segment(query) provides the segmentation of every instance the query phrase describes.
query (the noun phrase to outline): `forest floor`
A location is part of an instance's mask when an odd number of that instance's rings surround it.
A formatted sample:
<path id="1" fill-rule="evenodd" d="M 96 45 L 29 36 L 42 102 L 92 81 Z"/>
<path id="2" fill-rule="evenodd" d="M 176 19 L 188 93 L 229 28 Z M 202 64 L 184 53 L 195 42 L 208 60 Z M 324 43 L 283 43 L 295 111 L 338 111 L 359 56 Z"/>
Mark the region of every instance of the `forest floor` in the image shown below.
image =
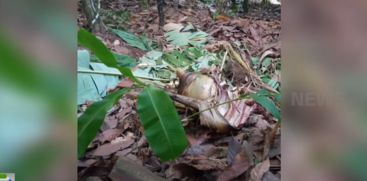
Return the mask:
<path id="1" fill-rule="evenodd" d="M 99 133 L 88 149 L 86 154 L 78 163 L 78 172 L 80 180 L 124 180 L 121 176 L 117 179 L 116 167 L 124 167 L 118 164 L 131 163 L 136 164 L 136 170 L 143 169 L 139 174 L 150 175 L 144 171 L 147 170 L 161 178 L 172 180 L 255 180 L 271 181 L 280 180 L 281 161 L 280 144 L 280 127 L 279 120 L 274 119 L 265 109 L 259 107 L 252 112 L 242 128 L 232 130 L 226 133 L 218 133 L 201 125 L 198 117 L 185 125 L 185 130 L 190 146 L 176 161 L 162 162 L 154 154 L 150 148 L 143 134 L 143 129 L 136 111 L 136 95 L 125 95 L 107 116 Z M 249 15 L 232 17 L 221 15 L 214 16 L 206 6 L 195 4 L 189 4 L 177 7 L 169 3 L 164 7 L 166 23 L 192 24 L 196 28 L 210 35 L 208 46 L 217 44 L 219 42 L 230 42 L 239 52 L 241 56 L 258 59 L 263 73 L 280 83 L 281 79 L 280 73 L 275 67 L 279 62 L 281 57 L 280 36 L 281 27 L 280 18 L 280 7 L 273 7 L 263 8 L 256 6 L 250 7 Z M 159 28 L 159 20 L 156 6 L 153 1 L 146 7 L 139 1 L 103 0 L 102 5 L 104 22 L 109 27 L 116 29 L 123 29 L 136 35 L 144 35 L 157 43 L 160 49 L 168 51 L 170 48 L 164 36 L 164 31 Z M 137 58 L 143 57 L 146 52 L 130 46 L 113 33 L 95 33 L 113 52 Z M 241 69 L 232 66 L 227 72 L 232 72 L 228 76 L 234 86 L 246 90 L 251 89 Z M 177 108 L 182 118 L 196 112 L 182 105 Z M 78 21 L 78 27 L 85 27 L 85 16 L 80 11 Z M 117 141 L 123 143 L 117 147 L 109 143 Z M 130 86 L 128 81 L 122 81 L 120 86 Z M 261 64 L 267 61 L 271 62 L 267 66 Z M 152 176 L 150 180 L 156 180 Z M 257 88 L 251 90 L 256 92 Z M 175 89 L 174 85 L 171 89 Z"/>

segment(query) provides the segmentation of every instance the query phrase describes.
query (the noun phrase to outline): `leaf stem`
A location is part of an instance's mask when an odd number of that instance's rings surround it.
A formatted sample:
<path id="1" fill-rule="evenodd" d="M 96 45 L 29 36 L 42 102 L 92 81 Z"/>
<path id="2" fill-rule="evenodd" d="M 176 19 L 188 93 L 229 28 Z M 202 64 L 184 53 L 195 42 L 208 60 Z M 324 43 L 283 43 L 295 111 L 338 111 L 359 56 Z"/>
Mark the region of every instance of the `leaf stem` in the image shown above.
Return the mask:
<path id="1" fill-rule="evenodd" d="M 238 98 L 222 102 L 222 103 L 217 104 L 213 106 L 199 111 L 190 115 L 182 120 L 183 121 L 185 121 L 202 113 L 203 112 L 207 111 L 222 105 L 230 103 L 236 101 L 241 100 L 249 97 L 246 95 L 244 96 L 242 96 Z"/>
<path id="2" fill-rule="evenodd" d="M 79 69 L 78 68 L 77 73 L 81 73 L 94 74 L 110 75 L 120 76 L 123 75 L 119 72 L 106 72 L 102 71 L 86 70 L 81 70 Z"/>

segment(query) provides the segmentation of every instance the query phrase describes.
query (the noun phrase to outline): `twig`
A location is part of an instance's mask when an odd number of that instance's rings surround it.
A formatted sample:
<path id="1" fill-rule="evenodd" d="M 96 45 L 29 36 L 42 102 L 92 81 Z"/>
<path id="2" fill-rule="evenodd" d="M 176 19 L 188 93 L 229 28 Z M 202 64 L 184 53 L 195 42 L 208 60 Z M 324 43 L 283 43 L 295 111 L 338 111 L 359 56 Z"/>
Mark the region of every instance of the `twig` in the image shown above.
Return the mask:
<path id="1" fill-rule="evenodd" d="M 191 107 L 197 109 L 199 109 L 200 102 L 197 100 L 190 97 L 184 96 L 170 92 L 166 91 L 167 94 L 174 100 L 178 102 Z"/>
<path id="2" fill-rule="evenodd" d="M 189 106 L 195 109 L 199 109 L 199 104 L 198 100 L 188 97 L 176 94 L 177 93 L 168 92 L 170 91 L 165 91 L 172 99 L 187 106 Z M 133 98 L 137 98 L 140 92 L 141 91 L 135 91 L 127 93 L 127 95 Z"/>
<path id="3" fill-rule="evenodd" d="M 77 70 L 77 73 L 82 73 L 95 74 L 110 75 L 121 76 L 123 75 L 119 72 L 105 72 L 101 71 L 85 70 Z"/>
<path id="4" fill-rule="evenodd" d="M 271 139 L 271 143 L 270 141 L 271 145 L 272 145 L 274 141 L 276 134 L 281 125 L 280 126 L 280 121 L 278 121 L 273 129 L 272 129 L 270 137 Z"/>
<path id="5" fill-rule="evenodd" d="M 160 78 L 148 77 L 133 75 L 136 77 L 142 79 L 154 80 L 158 81 L 167 82 L 171 81 L 171 79 L 164 79 Z"/>
<path id="6" fill-rule="evenodd" d="M 275 126 L 271 131 L 266 133 L 265 138 L 264 148 L 263 151 L 262 160 L 264 160 L 268 158 L 270 149 L 273 144 L 275 137 L 277 132 L 280 127 L 280 121 L 278 121 Z"/>
<path id="7" fill-rule="evenodd" d="M 84 73 L 93 74 L 110 75 L 121 76 L 123 75 L 119 72 L 107 72 L 101 71 L 85 70 L 78 70 L 77 73 Z M 146 77 L 142 76 L 134 75 L 136 77 L 142 79 L 156 80 L 159 81 L 168 82 L 172 80 L 170 79 L 166 79 L 150 77 Z"/>
<path id="8" fill-rule="evenodd" d="M 220 72 L 221 72 L 222 72 L 225 62 L 227 58 L 228 50 L 226 50 L 226 51 L 223 58 L 222 63 L 221 61 Z M 223 77 L 223 73 L 220 74 L 220 77 Z"/>
<path id="9" fill-rule="evenodd" d="M 220 71 L 222 71 L 227 57 L 228 51 L 227 49 L 226 51 L 223 58 L 222 63 L 221 61 Z"/>
<path id="10" fill-rule="evenodd" d="M 189 119 L 202 113 L 203 112 L 213 109 L 221 105 L 230 103 L 236 101 L 241 100 L 247 98 L 245 95 L 244 97 L 240 97 L 235 99 L 230 100 L 220 103 L 208 108 L 204 109 L 192 114 L 189 116 L 185 118 L 184 119 L 184 120 Z"/>
<path id="11" fill-rule="evenodd" d="M 271 87 L 262 82 L 262 81 L 258 76 L 245 61 L 243 61 L 240 55 L 236 52 L 234 50 L 230 44 L 229 43 L 225 43 L 224 46 L 229 52 L 229 53 L 236 62 L 240 64 L 242 68 L 246 71 L 246 73 L 253 77 L 259 82 L 261 87 L 268 90 L 269 91 L 275 93 L 280 93 Z"/>

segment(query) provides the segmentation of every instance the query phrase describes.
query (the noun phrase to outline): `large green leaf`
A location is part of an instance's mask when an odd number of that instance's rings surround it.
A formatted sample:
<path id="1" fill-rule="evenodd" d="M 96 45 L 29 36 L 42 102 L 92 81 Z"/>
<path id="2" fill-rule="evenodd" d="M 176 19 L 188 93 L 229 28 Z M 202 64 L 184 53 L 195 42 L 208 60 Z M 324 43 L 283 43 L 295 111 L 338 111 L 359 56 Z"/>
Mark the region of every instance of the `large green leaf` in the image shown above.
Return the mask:
<path id="1" fill-rule="evenodd" d="M 78 87 L 77 91 L 78 95 L 77 103 L 78 105 L 83 104 L 87 101 L 98 101 L 102 99 L 106 95 L 108 90 L 113 88 L 120 82 L 119 77 L 121 75 L 120 71 L 115 68 L 108 67 L 102 63 L 90 63 L 90 57 L 89 52 L 85 50 L 78 50 L 78 77 L 77 75 L 78 83 Z"/>
<path id="2" fill-rule="evenodd" d="M 106 115 L 107 111 L 111 109 L 116 102 L 121 98 L 121 96 L 128 92 L 128 89 L 123 89 L 118 91 L 117 91 L 107 96 L 101 101 L 93 103 L 78 119 L 78 157 L 80 158 L 84 153 L 90 143 L 95 137 Z"/>
<path id="3" fill-rule="evenodd" d="M 108 48 L 98 39 L 92 34 L 86 30 L 84 29 L 80 29 L 78 32 L 78 43 L 86 48 L 90 49 L 103 63 L 110 67 L 117 67 L 117 62 L 115 58 Z"/>
<path id="4" fill-rule="evenodd" d="M 127 55 L 118 54 L 114 54 L 115 57 L 119 66 L 131 68 L 134 68 L 136 65 L 138 60 L 137 59 Z"/>
<path id="5" fill-rule="evenodd" d="M 133 68 L 135 67 L 138 61 L 137 59 L 128 55 L 119 54 L 112 52 L 117 62 L 118 66 L 124 67 Z M 90 57 L 90 61 L 93 62 L 102 62 L 102 61 L 98 59 L 95 55 L 91 55 Z"/>
<path id="6" fill-rule="evenodd" d="M 207 43 L 208 39 L 208 34 L 195 28 L 192 24 L 190 24 L 185 27 L 181 29 L 181 26 L 176 26 L 168 30 L 164 35 L 167 40 L 168 41 L 172 44 L 178 46 L 184 46 L 191 45 L 199 47 L 202 47 Z"/>
<path id="7" fill-rule="evenodd" d="M 139 66 L 134 70 L 133 74 L 138 77 L 143 78 L 147 78 L 147 79 L 151 78 L 156 80 L 161 79 L 160 81 L 169 81 L 173 79 L 171 78 L 175 78 L 176 74 L 168 69 L 168 67 L 161 59 L 163 52 L 153 50 L 148 52 L 142 57 L 139 60 L 140 65 L 145 65 L 143 66 Z"/>
<path id="8" fill-rule="evenodd" d="M 121 38 L 131 46 L 134 47 L 138 48 L 142 50 L 147 51 L 151 50 L 151 47 L 149 45 L 148 39 L 141 38 L 134 35 L 125 31 L 114 29 L 112 29 L 112 33 L 113 32 Z"/>
<path id="9" fill-rule="evenodd" d="M 188 144 L 183 127 L 174 105 L 172 101 L 168 95 L 162 90 L 157 89 L 151 86 L 147 86 L 144 90 L 138 97 L 138 113 L 141 120 L 143 124 L 144 129 L 144 133 L 150 146 L 156 155 L 158 155 L 162 161 L 165 161 L 174 159 L 178 156 L 184 151 Z"/>
<path id="10" fill-rule="evenodd" d="M 269 98 L 268 99 L 268 95 L 262 94 L 264 93 L 263 91 L 259 91 L 259 93 L 255 94 L 250 94 L 250 97 L 254 99 L 254 100 L 268 111 L 276 118 L 280 121 L 281 119 L 280 111 L 279 110 L 273 101 Z"/>
<path id="11" fill-rule="evenodd" d="M 110 67 L 114 67 L 118 69 L 125 76 L 136 82 L 137 83 L 142 84 L 144 84 L 140 81 L 134 76 L 129 68 L 119 66 L 114 56 L 106 46 L 98 39 L 92 34 L 91 33 L 84 29 L 80 29 L 78 32 L 78 43 L 86 48 L 90 49 L 97 57 L 99 59 L 106 65 Z"/>

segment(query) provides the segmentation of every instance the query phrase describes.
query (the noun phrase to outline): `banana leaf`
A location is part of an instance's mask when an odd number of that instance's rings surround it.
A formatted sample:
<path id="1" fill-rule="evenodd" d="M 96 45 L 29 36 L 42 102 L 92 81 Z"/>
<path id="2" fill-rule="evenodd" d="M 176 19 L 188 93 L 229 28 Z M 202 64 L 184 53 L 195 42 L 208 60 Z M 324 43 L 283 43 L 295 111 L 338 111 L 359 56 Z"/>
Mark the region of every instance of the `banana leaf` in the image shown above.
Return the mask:
<path id="1" fill-rule="evenodd" d="M 114 88 L 120 81 L 119 77 L 121 74 L 118 69 L 108 67 L 102 63 L 94 63 L 90 62 L 90 53 L 86 50 L 78 50 L 78 76 L 77 74 L 78 86 L 78 98 L 77 103 L 78 105 L 83 104 L 87 101 L 97 101 L 102 100 L 102 97 L 106 96 L 108 90 Z"/>
<path id="2" fill-rule="evenodd" d="M 174 159 L 177 157 L 184 151 L 188 144 L 188 142 L 181 122 L 179 116 L 173 103 L 169 96 L 162 90 L 155 88 L 151 86 L 148 86 L 144 88 L 144 90 L 138 97 L 138 105 L 137 103 L 138 113 L 144 128 L 144 134 L 150 146 L 155 154 L 159 156 L 162 161 L 165 161 Z"/>

